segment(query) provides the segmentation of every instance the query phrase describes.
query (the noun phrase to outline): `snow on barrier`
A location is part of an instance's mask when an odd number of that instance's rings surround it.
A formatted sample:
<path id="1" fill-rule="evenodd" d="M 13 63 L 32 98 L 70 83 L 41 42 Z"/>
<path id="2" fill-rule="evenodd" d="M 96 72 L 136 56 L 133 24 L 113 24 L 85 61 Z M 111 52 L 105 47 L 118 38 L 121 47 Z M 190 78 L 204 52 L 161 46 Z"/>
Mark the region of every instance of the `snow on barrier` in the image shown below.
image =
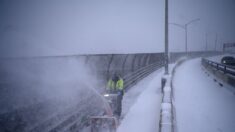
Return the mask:
<path id="1" fill-rule="evenodd" d="M 159 123 L 160 127 L 159 127 L 160 132 L 172 132 L 173 130 L 173 119 L 172 112 L 173 114 L 172 110 L 171 87 L 171 75 L 164 75 L 162 78 L 162 87 L 163 97 L 161 107 L 161 112 L 160 125 Z"/>
<path id="2" fill-rule="evenodd" d="M 159 127 L 160 128 L 159 131 L 162 132 L 172 132 L 176 130 L 175 120 L 176 120 L 175 114 L 174 101 L 173 89 L 173 85 L 172 83 L 175 72 L 175 69 L 185 61 L 189 59 L 190 58 L 184 57 L 183 57 L 177 61 L 176 64 L 173 69 L 171 75 L 164 75 L 162 78 L 162 89 L 163 97 L 161 107 L 161 115 Z"/>

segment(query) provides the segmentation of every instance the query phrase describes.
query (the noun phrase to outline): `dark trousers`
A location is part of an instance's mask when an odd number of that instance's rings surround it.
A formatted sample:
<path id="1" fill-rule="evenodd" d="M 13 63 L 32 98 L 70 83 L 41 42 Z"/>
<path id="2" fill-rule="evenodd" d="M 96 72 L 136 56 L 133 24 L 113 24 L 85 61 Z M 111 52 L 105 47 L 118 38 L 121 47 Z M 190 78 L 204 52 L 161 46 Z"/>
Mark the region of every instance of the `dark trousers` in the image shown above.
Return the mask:
<path id="1" fill-rule="evenodd" d="M 116 115 L 120 117 L 121 116 L 122 108 L 122 103 L 123 95 L 123 91 L 118 91 L 117 102 L 117 109 L 115 113 Z"/>

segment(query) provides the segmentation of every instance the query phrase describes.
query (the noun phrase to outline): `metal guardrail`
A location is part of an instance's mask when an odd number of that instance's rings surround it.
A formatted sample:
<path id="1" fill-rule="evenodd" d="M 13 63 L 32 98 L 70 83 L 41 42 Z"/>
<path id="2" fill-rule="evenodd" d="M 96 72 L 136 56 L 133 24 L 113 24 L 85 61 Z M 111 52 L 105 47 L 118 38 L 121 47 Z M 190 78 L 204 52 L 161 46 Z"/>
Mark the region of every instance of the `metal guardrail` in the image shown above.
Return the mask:
<path id="1" fill-rule="evenodd" d="M 231 66 L 223 65 L 225 64 L 219 64 L 221 63 L 211 61 L 207 59 L 203 58 L 201 61 L 202 64 L 205 68 L 206 69 L 215 76 L 214 81 L 219 82 L 217 83 L 221 86 L 223 86 L 223 83 L 220 81 L 226 82 L 224 83 L 228 84 L 234 88 L 235 88 L 235 67 Z M 216 79 L 218 78 L 219 80 Z M 233 88 L 232 90 L 234 90 Z"/>
<path id="2" fill-rule="evenodd" d="M 158 62 L 151 64 L 147 66 L 140 68 L 133 72 L 128 74 L 123 77 L 124 79 L 124 81 L 125 85 L 124 83 L 125 89 L 126 91 L 137 82 L 145 77 L 151 73 L 155 70 L 156 70 L 164 66 L 164 62 Z"/>
<path id="3" fill-rule="evenodd" d="M 209 66 L 215 69 L 224 73 L 224 74 L 228 74 L 234 76 L 235 76 L 235 67 L 234 66 L 230 66 L 226 65 L 216 62 L 214 62 L 204 58 L 202 58 L 202 63 L 203 65 L 208 67 Z"/>

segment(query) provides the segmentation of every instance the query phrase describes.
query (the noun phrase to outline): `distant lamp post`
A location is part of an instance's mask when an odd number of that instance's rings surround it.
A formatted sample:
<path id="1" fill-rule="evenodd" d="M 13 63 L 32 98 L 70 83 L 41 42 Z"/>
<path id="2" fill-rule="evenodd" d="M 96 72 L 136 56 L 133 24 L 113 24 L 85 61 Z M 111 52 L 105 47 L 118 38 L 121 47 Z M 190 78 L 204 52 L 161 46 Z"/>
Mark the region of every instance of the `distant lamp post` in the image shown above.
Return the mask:
<path id="1" fill-rule="evenodd" d="M 190 21 L 183 25 L 175 23 L 168 23 L 174 25 L 181 28 L 185 30 L 185 51 L 187 54 L 188 50 L 188 45 L 187 43 L 188 39 L 187 41 L 188 37 L 187 39 L 188 33 L 187 35 L 188 29 L 188 25 L 192 24 L 192 23 L 200 20 L 200 18 L 196 18 L 198 19 L 194 19 Z"/>
<path id="2" fill-rule="evenodd" d="M 206 48 L 205 50 L 207 53 L 208 49 L 208 33 L 206 33 Z"/>
<path id="3" fill-rule="evenodd" d="M 213 50 L 217 51 L 217 44 L 218 36 L 216 32 L 215 41 L 215 49 Z"/>

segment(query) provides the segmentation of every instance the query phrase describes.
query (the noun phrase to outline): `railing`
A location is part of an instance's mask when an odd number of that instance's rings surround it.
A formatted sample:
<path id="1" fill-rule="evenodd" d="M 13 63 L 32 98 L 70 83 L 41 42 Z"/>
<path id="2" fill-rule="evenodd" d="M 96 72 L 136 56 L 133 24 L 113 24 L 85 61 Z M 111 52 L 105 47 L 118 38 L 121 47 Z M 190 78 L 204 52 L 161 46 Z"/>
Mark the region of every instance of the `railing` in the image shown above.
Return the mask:
<path id="1" fill-rule="evenodd" d="M 214 62 L 204 58 L 202 58 L 202 64 L 207 67 L 209 66 L 210 67 L 215 69 L 216 70 L 220 71 L 225 74 L 229 74 L 230 75 L 235 76 L 235 67 L 234 66 L 230 66 L 226 65 L 216 62 Z"/>
<path id="2" fill-rule="evenodd" d="M 124 76 L 125 90 L 128 90 L 131 86 L 135 85 L 138 81 L 142 79 L 151 73 L 155 70 L 156 70 L 164 66 L 164 62 L 162 60 L 161 62 L 157 62 L 144 67 L 140 68 L 135 71 Z"/>

